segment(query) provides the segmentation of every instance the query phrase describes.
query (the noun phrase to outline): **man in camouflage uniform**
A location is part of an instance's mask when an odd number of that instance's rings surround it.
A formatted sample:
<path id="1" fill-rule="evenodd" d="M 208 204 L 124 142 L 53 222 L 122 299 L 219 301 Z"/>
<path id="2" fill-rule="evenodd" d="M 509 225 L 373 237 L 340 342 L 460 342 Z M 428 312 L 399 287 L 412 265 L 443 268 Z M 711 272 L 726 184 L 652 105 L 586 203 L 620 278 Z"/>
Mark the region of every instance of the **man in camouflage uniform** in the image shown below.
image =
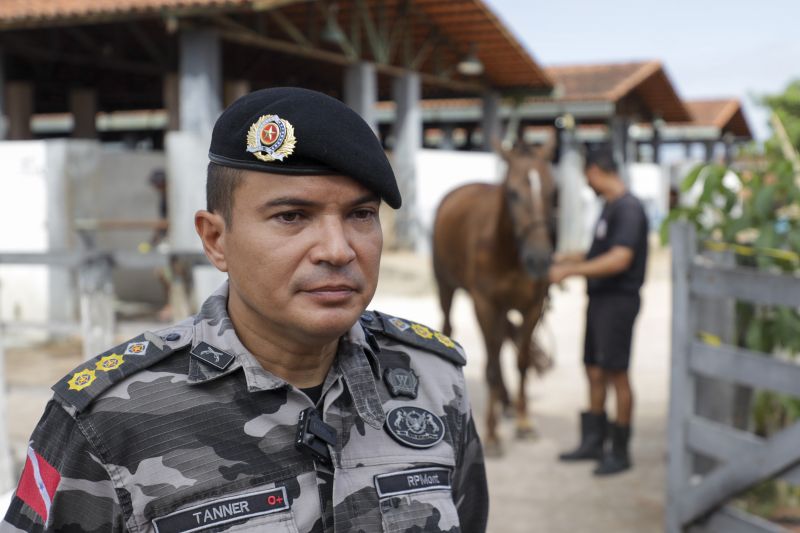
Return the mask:
<path id="1" fill-rule="evenodd" d="M 322 532 L 485 531 L 488 497 L 481 447 L 471 415 L 463 373 L 464 353 L 452 340 L 419 324 L 364 309 L 375 292 L 382 240 L 377 211 L 381 200 L 398 209 L 401 199 L 390 167 L 374 134 L 354 112 L 333 98 L 301 89 L 269 89 L 246 95 L 225 111 L 216 124 L 209 153 L 208 210 L 197 212 L 195 223 L 211 263 L 228 274 L 228 281 L 204 303 L 199 314 L 162 331 L 144 333 L 79 366 L 53 387 L 55 393 L 31 439 L 27 462 L 1 531 L 59 531 L 134 532 L 221 531 Z"/>

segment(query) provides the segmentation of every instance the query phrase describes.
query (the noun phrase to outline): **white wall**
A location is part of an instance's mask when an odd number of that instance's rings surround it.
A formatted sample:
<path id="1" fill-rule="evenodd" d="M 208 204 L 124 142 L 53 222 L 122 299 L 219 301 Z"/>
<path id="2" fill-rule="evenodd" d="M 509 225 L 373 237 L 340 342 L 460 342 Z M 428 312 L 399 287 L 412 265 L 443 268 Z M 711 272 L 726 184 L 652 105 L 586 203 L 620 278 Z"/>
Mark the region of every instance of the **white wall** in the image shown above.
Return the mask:
<path id="1" fill-rule="evenodd" d="M 42 252 L 48 249 L 47 204 L 46 149 L 44 143 L 37 141 L 19 142 L 0 142 L 0 226 L 5 230 L 0 233 L 0 252 Z M 48 287 L 48 272 L 46 267 L 16 266 L 0 266 L 0 320 L 14 320 L 41 321 L 47 319 Z"/>
<path id="2" fill-rule="evenodd" d="M 476 182 L 500 182 L 505 172 L 505 164 L 496 154 L 488 152 L 472 152 L 423 149 L 417 154 L 417 185 L 416 189 L 417 207 L 417 220 L 420 226 L 419 237 L 416 248 L 419 253 L 430 254 L 430 247 L 433 221 L 437 207 L 447 193 L 464 184 Z"/>
<path id="3" fill-rule="evenodd" d="M 81 245 L 75 227 L 75 219 L 107 219 L 152 220 L 158 218 L 158 193 L 148 184 L 151 171 L 164 165 L 164 154 L 153 152 L 133 152 L 106 148 L 97 141 L 59 139 L 44 141 L 0 141 L 0 226 L 7 229 L 0 234 L 0 252 L 39 252 L 79 250 Z M 0 318 L 41 322 L 46 320 L 77 321 L 77 304 L 75 294 L 75 276 L 63 268 L 50 268 L 43 266 L 0 266 Z M 127 271 L 118 270 L 115 275 L 117 293 L 123 299 L 153 301 L 163 297 L 158 280 L 151 270 Z M 152 230 L 135 230 L 98 232 L 94 235 L 98 248 L 106 250 L 135 250 L 140 242 L 150 240 Z"/>
<path id="4" fill-rule="evenodd" d="M 670 181 L 668 172 L 664 167 L 653 163 L 632 163 L 628 165 L 630 180 L 630 191 L 642 201 L 649 220 L 651 231 L 656 231 L 669 211 L 669 193 Z"/>
<path id="5" fill-rule="evenodd" d="M 433 221 L 438 205 L 447 193 L 461 185 L 473 182 L 486 182 L 497 183 L 503 180 L 506 165 L 495 153 L 434 150 L 425 149 L 417 154 L 417 193 L 416 217 L 419 227 L 416 251 L 429 255 Z M 631 182 L 630 189 L 644 204 L 652 229 L 656 229 L 668 212 L 669 190 L 669 176 L 665 169 L 658 165 L 650 163 L 635 163 L 629 165 L 628 170 Z M 573 179 L 578 189 L 578 197 L 563 207 L 561 218 L 568 218 L 570 249 L 587 250 L 591 242 L 594 225 L 602 207 L 602 203 L 587 184 L 584 180 Z M 563 170 L 555 166 L 554 171 L 556 176 L 562 176 Z M 582 169 L 582 158 L 577 164 Z M 575 175 L 575 169 L 571 167 L 570 172 Z M 562 220 L 561 229 L 566 228 Z"/>

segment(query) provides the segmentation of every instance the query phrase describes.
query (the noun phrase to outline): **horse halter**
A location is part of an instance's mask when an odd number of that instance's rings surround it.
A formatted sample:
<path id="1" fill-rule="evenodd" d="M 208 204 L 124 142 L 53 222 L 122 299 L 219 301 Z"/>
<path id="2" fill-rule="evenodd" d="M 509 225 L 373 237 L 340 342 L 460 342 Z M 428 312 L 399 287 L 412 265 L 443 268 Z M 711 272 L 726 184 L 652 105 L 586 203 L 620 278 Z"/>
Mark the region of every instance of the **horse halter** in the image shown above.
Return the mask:
<path id="1" fill-rule="evenodd" d="M 514 206 L 519 200 L 518 192 L 505 185 L 505 196 L 510 212 L 515 237 L 520 247 L 525 243 L 529 235 L 538 228 L 544 226 L 546 231 L 550 232 L 552 228 L 547 216 L 543 213 L 533 215 L 532 219 L 520 227 L 514 215 L 515 210 Z M 540 197 L 542 193 L 541 179 L 538 170 L 531 168 L 528 172 L 528 184 L 530 188 L 532 199 L 537 193 Z M 534 205 L 524 206 L 533 213 L 537 210 Z M 542 202 L 543 207 L 546 202 Z M 535 180 L 533 174 L 533 173 L 535 173 Z"/>

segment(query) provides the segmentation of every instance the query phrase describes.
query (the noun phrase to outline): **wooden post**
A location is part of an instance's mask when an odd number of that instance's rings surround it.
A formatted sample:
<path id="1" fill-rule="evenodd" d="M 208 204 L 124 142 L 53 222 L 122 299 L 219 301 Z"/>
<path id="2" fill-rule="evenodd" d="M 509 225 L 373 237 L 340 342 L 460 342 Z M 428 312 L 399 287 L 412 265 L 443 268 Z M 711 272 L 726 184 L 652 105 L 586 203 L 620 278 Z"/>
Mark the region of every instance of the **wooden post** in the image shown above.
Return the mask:
<path id="1" fill-rule="evenodd" d="M 111 259 L 107 255 L 88 260 L 79 272 L 80 308 L 80 317 L 84 359 L 89 359 L 99 354 L 113 346 L 115 325 L 114 302 L 114 296 Z"/>
<path id="2" fill-rule="evenodd" d="M 686 447 L 686 421 L 694 413 L 695 399 L 695 389 L 694 380 L 689 367 L 690 346 L 695 334 L 693 327 L 695 323 L 690 286 L 691 267 L 696 250 L 696 238 L 694 228 L 686 223 L 674 223 L 671 229 L 673 301 L 672 318 L 672 349 L 670 395 L 668 431 L 667 500 L 665 516 L 665 532 L 670 533 L 680 533 L 683 529 L 680 518 L 681 514 L 681 496 L 688 484 L 691 475 L 692 459 Z"/>

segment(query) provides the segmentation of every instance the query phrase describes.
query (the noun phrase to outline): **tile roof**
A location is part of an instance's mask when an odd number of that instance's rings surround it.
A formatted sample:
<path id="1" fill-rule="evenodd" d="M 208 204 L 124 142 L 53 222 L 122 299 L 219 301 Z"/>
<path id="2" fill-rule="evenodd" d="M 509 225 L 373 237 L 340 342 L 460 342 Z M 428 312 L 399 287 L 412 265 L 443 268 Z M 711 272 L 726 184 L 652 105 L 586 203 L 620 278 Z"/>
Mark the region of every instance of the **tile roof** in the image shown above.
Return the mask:
<path id="1" fill-rule="evenodd" d="M 735 98 L 721 99 L 688 100 L 685 103 L 692 116 L 692 124 L 717 127 L 722 131 L 729 131 L 738 137 L 752 138 L 752 133 L 742 111 L 741 102 Z"/>
<path id="2" fill-rule="evenodd" d="M 0 4 L 0 23 L 7 25 L 29 24 L 51 20 L 100 17 L 118 14 L 143 14 L 173 9 L 182 9 L 202 7 L 229 7 L 242 6 L 258 3 L 280 3 L 250 0 L 3 0 Z"/>
<path id="3" fill-rule="evenodd" d="M 653 60 L 649 61 L 621 63 L 552 66 L 544 69 L 556 83 L 556 99 L 568 101 L 607 101 L 616 103 L 633 93 L 641 98 L 654 115 L 658 115 L 669 122 L 676 121 L 689 120 L 690 116 L 660 62 Z"/>

